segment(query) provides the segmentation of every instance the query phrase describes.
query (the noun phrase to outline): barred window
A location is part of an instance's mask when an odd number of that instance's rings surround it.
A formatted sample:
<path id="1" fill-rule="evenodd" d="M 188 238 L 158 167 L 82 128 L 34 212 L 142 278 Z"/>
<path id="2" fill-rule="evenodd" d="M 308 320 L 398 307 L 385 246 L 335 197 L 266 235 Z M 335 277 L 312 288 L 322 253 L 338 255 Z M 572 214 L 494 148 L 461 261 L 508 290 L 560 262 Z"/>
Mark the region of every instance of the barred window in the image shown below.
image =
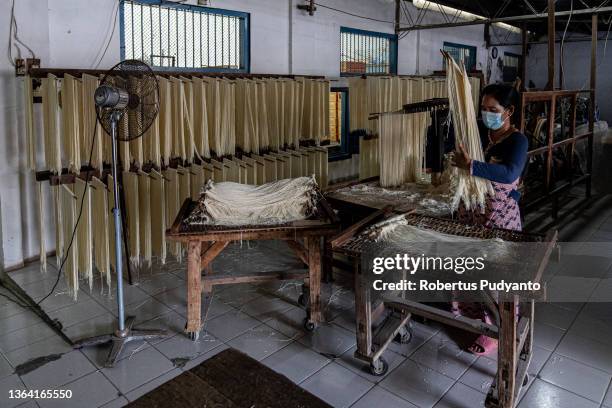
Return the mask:
<path id="1" fill-rule="evenodd" d="M 249 66 L 248 34 L 249 14 L 240 12 L 188 5 L 164 3 L 157 0 L 123 0 L 121 7 L 121 49 L 122 59 L 138 59 L 158 68 L 193 69 L 205 71 L 229 71 L 248 72 Z"/>
<path id="2" fill-rule="evenodd" d="M 477 48 L 473 46 L 452 43 L 448 42 L 444 42 L 443 46 L 443 50 L 449 53 L 457 63 L 463 62 L 465 65 L 467 73 L 476 69 L 476 60 Z"/>
<path id="3" fill-rule="evenodd" d="M 397 74 L 397 35 L 354 29 L 345 27 L 341 27 L 340 38 L 340 75 L 382 74 Z"/>

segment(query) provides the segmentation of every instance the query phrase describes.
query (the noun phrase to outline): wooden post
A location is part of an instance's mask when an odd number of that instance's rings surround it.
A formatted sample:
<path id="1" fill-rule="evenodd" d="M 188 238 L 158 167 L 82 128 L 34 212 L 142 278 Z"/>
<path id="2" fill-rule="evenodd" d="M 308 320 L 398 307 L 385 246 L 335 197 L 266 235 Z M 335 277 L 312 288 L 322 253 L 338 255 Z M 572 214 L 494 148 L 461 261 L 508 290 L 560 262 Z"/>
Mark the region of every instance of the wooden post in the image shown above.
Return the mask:
<path id="1" fill-rule="evenodd" d="M 309 280 L 310 306 L 309 304 L 309 318 L 310 322 L 317 324 L 322 321 L 322 315 L 320 298 L 322 274 L 321 271 L 321 259 L 320 236 L 307 236 L 304 238 L 306 248 L 308 252 Z"/>
<path id="2" fill-rule="evenodd" d="M 529 300 L 522 305 L 521 310 L 521 317 L 529 319 L 529 331 L 522 350 L 520 352 L 522 356 L 531 355 L 533 348 L 535 321 L 534 319 L 535 315 L 535 304 L 534 300 Z"/>
<path id="3" fill-rule="evenodd" d="M 522 50 L 521 67 L 520 65 L 521 72 L 520 74 L 522 83 L 521 90 L 525 91 L 527 87 L 526 70 L 527 62 L 528 40 L 528 33 L 525 22 L 523 23 L 521 31 L 522 33 Z"/>
<path id="4" fill-rule="evenodd" d="M 525 111 L 526 107 L 525 106 L 526 102 L 524 93 L 521 93 L 520 110 L 520 114 L 519 121 L 521 134 L 525 132 L 526 122 Z M 523 80 L 523 84 L 525 83 Z"/>
<path id="5" fill-rule="evenodd" d="M 499 304 L 501 327 L 499 331 L 498 356 L 497 389 L 498 387 L 498 401 L 500 407 L 514 407 L 515 387 L 517 360 L 517 328 L 516 305 L 518 304 L 516 296 L 513 301 L 504 301 Z"/>
<path id="6" fill-rule="evenodd" d="M 574 94 L 571 98 L 570 112 L 569 127 L 569 133 L 568 137 L 574 139 L 576 136 L 576 126 L 577 108 L 577 104 L 578 94 Z M 573 140 L 569 146 L 568 145 L 567 153 L 569 156 L 569 177 L 571 183 L 574 175 L 572 170 L 574 166 L 574 158 L 576 146 L 576 140 Z"/>
<path id="7" fill-rule="evenodd" d="M 395 33 L 396 35 L 399 34 L 400 22 L 400 1 L 404 1 L 402 0 L 395 0 Z"/>
<path id="8" fill-rule="evenodd" d="M 555 0 L 548 0 L 548 77 L 547 90 L 554 90 L 555 68 L 555 39 L 556 35 L 555 24 Z"/>
<path id="9" fill-rule="evenodd" d="M 598 18 L 598 14 L 592 14 L 592 32 L 591 55 L 590 86 L 591 90 L 590 97 L 589 124 L 588 149 L 587 152 L 587 169 L 588 177 L 586 181 L 586 196 L 587 198 L 591 197 L 592 181 L 593 144 L 595 117 L 596 95 L 597 60 Z"/>
<path id="10" fill-rule="evenodd" d="M 202 290 L 201 285 L 201 241 L 189 241 L 188 246 L 187 284 L 187 322 L 186 331 L 192 333 L 196 333 L 200 330 L 201 322 L 201 294 Z"/>
<path id="11" fill-rule="evenodd" d="M 371 295 L 369 287 L 363 280 L 362 276 L 361 259 L 357 257 L 354 261 L 354 267 L 355 273 L 354 280 L 355 302 L 356 325 L 357 347 L 357 352 L 360 356 L 369 357 L 372 352 L 372 314 Z"/>
<path id="12" fill-rule="evenodd" d="M 554 94 L 550 100 L 549 113 L 548 111 L 547 123 L 548 127 L 547 132 L 547 157 L 546 174 L 546 178 L 545 182 L 546 192 L 549 193 L 552 189 L 552 183 L 553 149 L 554 138 L 555 122 L 555 115 L 557 98 Z"/>

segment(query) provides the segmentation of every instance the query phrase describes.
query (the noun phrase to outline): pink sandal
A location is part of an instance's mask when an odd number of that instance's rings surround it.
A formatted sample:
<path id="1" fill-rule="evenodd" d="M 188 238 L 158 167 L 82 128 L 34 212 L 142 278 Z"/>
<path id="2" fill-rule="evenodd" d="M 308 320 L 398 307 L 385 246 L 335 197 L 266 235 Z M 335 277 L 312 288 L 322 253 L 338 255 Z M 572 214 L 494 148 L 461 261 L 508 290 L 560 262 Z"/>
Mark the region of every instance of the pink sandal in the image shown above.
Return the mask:
<path id="1" fill-rule="evenodd" d="M 491 354 L 497 350 L 498 344 L 498 340 L 489 337 L 484 335 L 480 335 L 468 349 L 468 351 L 475 355 L 482 356 L 487 356 Z"/>
<path id="2" fill-rule="evenodd" d="M 497 350 L 498 344 L 498 340 L 484 335 L 480 335 L 473 343 L 472 345 L 468 347 L 468 351 L 476 355 L 481 356 L 486 356 L 491 354 Z M 488 324 L 493 324 L 492 319 L 488 312 L 484 311 L 483 321 Z"/>
<path id="3" fill-rule="evenodd" d="M 480 305 L 472 303 L 466 303 L 454 301 L 451 304 L 451 313 L 456 316 L 464 316 L 476 319 L 481 318 L 486 324 L 492 324 L 493 320 L 487 311 L 483 311 Z M 472 343 L 468 340 L 467 344 L 471 344 L 467 348 L 468 351 L 479 356 L 485 356 L 491 354 L 497 350 L 498 342 L 497 340 L 484 335 L 479 335 Z"/>

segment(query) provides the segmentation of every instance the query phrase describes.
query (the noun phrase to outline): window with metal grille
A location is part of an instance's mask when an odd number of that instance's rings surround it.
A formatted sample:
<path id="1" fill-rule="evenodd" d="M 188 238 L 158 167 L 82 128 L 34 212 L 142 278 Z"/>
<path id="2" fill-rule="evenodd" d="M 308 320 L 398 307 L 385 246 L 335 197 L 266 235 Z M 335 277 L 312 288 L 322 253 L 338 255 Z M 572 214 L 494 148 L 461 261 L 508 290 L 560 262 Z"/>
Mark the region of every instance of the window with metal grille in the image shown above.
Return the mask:
<path id="1" fill-rule="evenodd" d="M 519 69 L 521 60 L 521 56 L 509 52 L 505 52 L 503 59 L 503 82 L 514 82 L 519 74 Z"/>
<path id="2" fill-rule="evenodd" d="M 476 61 L 477 47 L 447 42 L 444 42 L 443 46 L 443 50 L 449 53 L 457 63 L 463 62 L 465 65 L 467 73 L 476 69 Z"/>
<path id="3" fill-rule="evenodd" d="M 389 34 L 355 29 L 345 27 L 341 27 L 340 34 L 340 75 L 382 74 L 397 74 L 397 36 L 393 34 Z"/>
<path id="4" fill-rule="evenodd" d="M 157 68 L 184 69 L 221 72 L 226 71 L 249 72 L 249 13 L 171 3 L 160 0 L 122 0 L 120 19 L 121 41 L 121 59 L 136 59 L 141 60 Z"/>

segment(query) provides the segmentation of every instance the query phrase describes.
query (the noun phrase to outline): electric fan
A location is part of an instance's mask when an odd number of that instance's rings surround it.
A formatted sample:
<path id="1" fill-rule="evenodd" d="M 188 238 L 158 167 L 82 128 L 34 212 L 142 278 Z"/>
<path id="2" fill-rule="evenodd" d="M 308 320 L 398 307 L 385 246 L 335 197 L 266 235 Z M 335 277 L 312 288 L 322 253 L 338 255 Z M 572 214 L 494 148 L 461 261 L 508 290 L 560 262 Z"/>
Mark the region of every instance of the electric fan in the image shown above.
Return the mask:
<path id="1" fill-rule="evenodd" d="M 94 97 L 97 108 L 97 118 L 106 133 L 110 135 L 112 140 L 112 171 L 114 199 L 113 215 L 115 228 L 115 246 L 117 283 L 118 327 L 114 333 L 88 338 L 75 343 L 76 347 L 92 346 L 112 341 L 112 346 L 105 364 L 106 367 L 113 367 L 125 344 L 132 341 L 152 339 L 167 336 L 164 330 L 139 330 L 131 328 L 135 318 L 131 316 L 125 317 L 123 290 L 123 261 L 121 241 L 122 226 L 120 212 L 117 161 L 117 141 L 128 141 L 141 137 L 152 124 L 158 114 L 159 104 L 159 91 L 156 77 L 149 66 L 138 60 L 126 60 L 112 67 L 103 78 L 100 85 L 96 90 Z"/>

